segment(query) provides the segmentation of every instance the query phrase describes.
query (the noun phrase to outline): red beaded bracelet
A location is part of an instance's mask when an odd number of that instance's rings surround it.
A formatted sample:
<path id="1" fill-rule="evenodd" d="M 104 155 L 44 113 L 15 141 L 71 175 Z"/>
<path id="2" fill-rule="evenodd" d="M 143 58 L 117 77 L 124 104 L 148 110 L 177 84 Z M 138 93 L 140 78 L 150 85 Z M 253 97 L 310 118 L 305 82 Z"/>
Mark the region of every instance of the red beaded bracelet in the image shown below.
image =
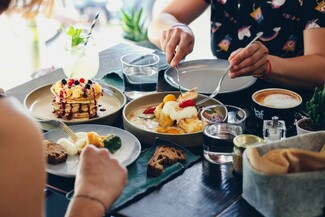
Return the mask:
<path id="1" fill-rule="evenodd" d="M 269 59 L 268 61 L 268 66 L 269 68 L 267 73 L 265 74 L 272 73 L 272 65 Z"/>

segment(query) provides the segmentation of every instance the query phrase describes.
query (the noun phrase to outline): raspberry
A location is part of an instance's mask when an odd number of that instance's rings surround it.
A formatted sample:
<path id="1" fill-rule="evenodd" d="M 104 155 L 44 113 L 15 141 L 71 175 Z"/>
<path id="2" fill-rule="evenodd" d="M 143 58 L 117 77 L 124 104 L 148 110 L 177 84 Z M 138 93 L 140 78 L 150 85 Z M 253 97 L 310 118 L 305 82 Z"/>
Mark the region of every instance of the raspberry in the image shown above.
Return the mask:
<path id="1" fill-rule="evenodd" d="M 80 83 L 84 83 L 85 81 L 85 79 L 84 78 L 80 78 L 79 81 Z"/>
<path id="2" fill-rule="evenodd" d="M 68 83 L 69 86 L 72 86 L 74 83 L 73 79 L 71 82 L 71 79 Z"/>

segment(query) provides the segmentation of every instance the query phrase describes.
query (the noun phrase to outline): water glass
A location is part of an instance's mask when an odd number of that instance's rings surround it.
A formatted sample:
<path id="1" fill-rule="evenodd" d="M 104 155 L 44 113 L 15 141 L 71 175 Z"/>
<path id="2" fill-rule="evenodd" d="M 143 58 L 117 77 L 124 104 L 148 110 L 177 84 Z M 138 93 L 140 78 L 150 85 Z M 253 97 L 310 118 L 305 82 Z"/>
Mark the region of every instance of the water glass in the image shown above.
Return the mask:
<path id="1" fill-rule="evenodd" d="M 245 126 L 247 115 L 244 109 L 241 108 L 236 106 L 230 105 L 225 105 L 225 106 L 227 110 L 228 114 L 226 122 L 229 123 L 241 126 L 243 133 L 245 130 Z"/>
<path id="2" fill-rule="evenodd" d="M 243 131 L 245 131 L 245 124 L 247 116 L 245 110 L 239 107 L 231 105 L 223 105 L 217 104 L 219 105 L 213 105 L 203 108 L 200 114 L 203 122 L 204 127 L 205 126 L 212 123 L 218 123 L 223 122 L 238 125 L 240 125 Z"/>
<path id="3" fill-rule="evenodd" d="M 147 93 L 156 92 L 158 79 L 159 65 L 159 56 L 154 54 L 146 53 L 131 53 L 125 55 L 121 57 L 121 67 L 123 75 L 124 82 L 124 86 L 125 90 L 124 91 L 125 95 L 131 99 L 134 99 Z"/>
<path id="4" fill-rule="evenodd" d="M 212 163 L 217 164 L 231 163 L 233 160 L 233 146 L 234 148 L 233 139 L 238 135 L 242 134 L 242 129 L 240 125 L 236 125 L 228 123 L 213 123 L 206 126 L 203 131 L 203 154 L 205 159 Z"/>
<path id="5" fill-rule="evenodd" d="M 200 116 L 203 123 L 203 126 L 206 126 L 213 123 L 218 123 L 223 122 L 227 119 L 228 113 L 227 109 L 224 105 L 218 104 L 216 105 L 211 105 L 203 108 L 200 113 Z"/>

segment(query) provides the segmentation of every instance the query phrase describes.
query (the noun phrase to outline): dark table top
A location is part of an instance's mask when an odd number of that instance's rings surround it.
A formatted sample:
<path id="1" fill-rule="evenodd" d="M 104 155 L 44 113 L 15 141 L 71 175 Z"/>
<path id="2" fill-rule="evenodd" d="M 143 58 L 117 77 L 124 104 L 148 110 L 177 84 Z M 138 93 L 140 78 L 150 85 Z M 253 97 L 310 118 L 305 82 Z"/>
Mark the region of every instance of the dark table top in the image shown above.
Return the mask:
<path id="1" fill-rule="evenodd" d="M 212 164 L 202 159 L 183 173 L 157 188 L 148 191 L 129 202 L 111 214 L 115 216 L 176 216 L 180 217 L 184 216 L 248 216 L 252 217 L 261 215 L 242 198 L 242 177 L 234 172 L 231 164 L 219 165 Z M 258 80 L 255 84 L 248 88 L 238 92 L 218 95 L 217 99 L 225 104 L 238 106 L 243 108 L 249 113 L 248 123 L 246 127 L 247 132 L 261 136 L 262 131 L 254 128 L 254 119 L 250 119 L 251 117 L 250 112 L 251 98 L 252 93 L 259 89 L 271 86 L 264 81 Z M 136 51 L 150 51 L 145 48 L 134 45 L 120 44 L 100 53 L 100 69 L 97 78 L 102 77 L 108 72 L 119 68 L 119 57 L 127 52 Z M 29 92 L 43 85 L 62 79 L 64 75 L 61 69 L 55 71 L 16 87 L 7 91 L 8 95 L 16 96 L 22 103 Z M 74 179 L 48 174 L 48 189 L 63 195 L 73 189 L 74 183 Z M 176 90 L 163 79 L 164 69 L 159 73 L 158 91 L 163 91 Z M 61 209 L 66 209 L 67 203 L 54 202 L 48 205 L 48 210 L 53 210 L 53 206 L 61 206 Z M 197 147 L 189 150 L 195 153 L 201 154 L 201 147 Z M 299 92 L 303 97 L 305 101 L 310 97 L 310 93 L 305 93 Z M 123 128 L 121 117 L 114 125 Z M 295 129 L 293 128 L 288 131 L 287 135 L 295 135 Z M 52 213 L 47 213 L 49 217 Z"/>

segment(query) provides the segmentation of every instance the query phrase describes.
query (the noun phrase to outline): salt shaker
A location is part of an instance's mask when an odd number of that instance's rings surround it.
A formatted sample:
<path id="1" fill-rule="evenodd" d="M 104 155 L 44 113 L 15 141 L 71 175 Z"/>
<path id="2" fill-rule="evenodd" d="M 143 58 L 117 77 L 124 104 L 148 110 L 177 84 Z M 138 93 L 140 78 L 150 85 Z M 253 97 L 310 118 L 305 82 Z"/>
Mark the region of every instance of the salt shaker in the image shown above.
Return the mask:
<path id="1" fill-rule="evenodd" d="M 273 115 L 272 120 L 264 120 L 263 127 L 263 137 L 265 142 L 269 142 L 278 140 L 282 139 L 286 137 L 286 130 L 285 121 L 281 120 L 276 116 L 274 116 Z"/>

